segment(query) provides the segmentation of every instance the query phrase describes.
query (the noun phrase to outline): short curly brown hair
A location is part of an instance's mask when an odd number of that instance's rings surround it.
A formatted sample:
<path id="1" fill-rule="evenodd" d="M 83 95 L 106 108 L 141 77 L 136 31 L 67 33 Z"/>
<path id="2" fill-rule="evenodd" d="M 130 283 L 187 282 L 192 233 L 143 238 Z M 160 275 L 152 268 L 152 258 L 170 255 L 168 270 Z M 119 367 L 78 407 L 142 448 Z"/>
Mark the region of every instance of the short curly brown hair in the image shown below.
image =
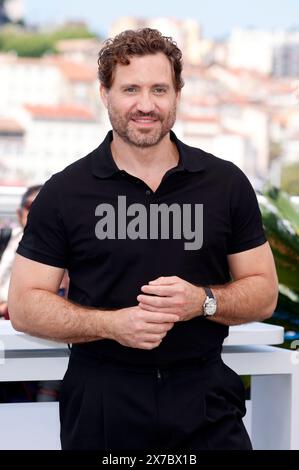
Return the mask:
<path id="1" fill-rule="evenodd" d="M 136 30 L 127 30 L 119 34 L 113 38 L 107 39 L 104 44 L 99 53 L 98 60 L 98 77 L 100 82 L 105 88 L 109 89 L 112 85 L 115 70 L 117 64 L 130 65 L 130 57 L 147 55 L 151 54 L 155 54 L 160 52 L 165 54 L 171 63 L 173 72 L 174 84 L 176 91 L 180 91 L 184 84 L 181 74 L 182 70 L 182 52 L 177 46 L 176 42 L 170 37 L 163 36 L 158 30 L 149 28 L 144 28 Z"/>

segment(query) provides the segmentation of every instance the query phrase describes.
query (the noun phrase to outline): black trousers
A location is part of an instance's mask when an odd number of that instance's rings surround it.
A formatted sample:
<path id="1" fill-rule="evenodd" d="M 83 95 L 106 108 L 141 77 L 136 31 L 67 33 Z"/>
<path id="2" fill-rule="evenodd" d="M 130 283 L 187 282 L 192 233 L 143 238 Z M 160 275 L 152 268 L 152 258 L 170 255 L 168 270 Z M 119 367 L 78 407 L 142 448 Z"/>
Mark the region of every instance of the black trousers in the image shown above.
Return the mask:
<path id="1" fill-rule="evenodd" d="M 243 384 L 237 374 L 224 364 L 219 354 L 215 357 L 194 361 L 190 364 L 183 364 L 162 368 L 124 365 L 104 362 L 93 358 L 79 357 L 72 352 L 68 369 L 63 381 L 60 396 L 61 441 L 62 449 L 83 450 L 163 450 L 164 452 L 176 450 L 192 451 L 209 450 L 248 450 L 252 449 L 250 440 L 242 421 L 246 410 Z"/>

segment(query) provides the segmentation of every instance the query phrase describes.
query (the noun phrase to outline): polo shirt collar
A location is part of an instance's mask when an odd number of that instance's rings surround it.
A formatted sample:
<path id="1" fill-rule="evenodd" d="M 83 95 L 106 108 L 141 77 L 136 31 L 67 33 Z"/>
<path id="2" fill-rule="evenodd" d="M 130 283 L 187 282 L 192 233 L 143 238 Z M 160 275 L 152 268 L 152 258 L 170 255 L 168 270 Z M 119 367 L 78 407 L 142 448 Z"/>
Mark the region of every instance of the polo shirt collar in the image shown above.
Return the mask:
<path id="1" fill-rule="evenodd" d="M 107 134 L 104 140 L 97 149 L 93 152 L 92 159 L 92 173 L 96 176 L 102 178 L 108 178 L 114 174 L 122 171 L 117 166 L 113 158 L 111 150 L 111 143 L 113 139 L 113 134 L 111 129 Z M 176 144 L 179 154 L 179 161 L 177 167 L 175 167 L 175 171 L 182 171 L 195 172 L 204 170 L 206 165 L 206 157 L 201 154 L 205 153 L 198 149 L 192 148 L 182 142 L 178 139 L 173 131 L 170 131 L 170 139 Z"/>

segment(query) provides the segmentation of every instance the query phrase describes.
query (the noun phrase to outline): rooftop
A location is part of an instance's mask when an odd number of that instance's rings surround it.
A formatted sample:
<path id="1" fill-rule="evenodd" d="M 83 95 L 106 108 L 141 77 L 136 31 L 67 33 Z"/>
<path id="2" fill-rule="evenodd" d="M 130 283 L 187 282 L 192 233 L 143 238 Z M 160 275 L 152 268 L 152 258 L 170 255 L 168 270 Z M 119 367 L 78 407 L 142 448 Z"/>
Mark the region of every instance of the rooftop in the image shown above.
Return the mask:
<path id="1" fill-rule="evenodd" d="M 32 115 L 34 119 L 55 120 L 61 120 L 72 121 L 76 120 L 81 121 L 95 121 L 95 116 L 90 111 L 83 107 L 72 105 L 60 105 L 54 106 L 36 105 L 26 104 L 25 109 Z"/>

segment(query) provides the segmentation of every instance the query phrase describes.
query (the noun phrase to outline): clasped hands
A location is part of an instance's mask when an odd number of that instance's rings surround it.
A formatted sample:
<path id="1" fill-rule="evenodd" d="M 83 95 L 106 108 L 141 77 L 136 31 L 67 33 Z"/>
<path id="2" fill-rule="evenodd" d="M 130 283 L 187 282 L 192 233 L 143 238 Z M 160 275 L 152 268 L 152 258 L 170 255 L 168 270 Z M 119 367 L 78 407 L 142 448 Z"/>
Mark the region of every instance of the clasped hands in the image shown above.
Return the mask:
<path id="1" fill-rule="evenodd" d="M 203 289 L 196 286 L 176 276 L 169 276 L 167 277 L 160 277 L 141 287 L 142 294 L 137 295 L 137 299 L 139 303 L 139 307 L 145 310 L 175 314 L 179 317 L 178 321 L 184 321 L 189 320 L 197 316 L 201 315 L 202 307 L 205 297 Z"/>
<path id="2" fill-rule="evenodd" d="M 177 322 L 189 320 L 201 314 L 202 307 L 205 297 L 203 289 L 192 284 L 176 276 L 171 276 L 167 277 L 160 277 L 141 287 L 141 293 L 137 297 L 138 305 L 114 311 L 110 311 L 106 319 L 105 337 L 116 341 L 124 346 L 141 349 L 152 349 L 158 347 L 164 338 Z"/>

